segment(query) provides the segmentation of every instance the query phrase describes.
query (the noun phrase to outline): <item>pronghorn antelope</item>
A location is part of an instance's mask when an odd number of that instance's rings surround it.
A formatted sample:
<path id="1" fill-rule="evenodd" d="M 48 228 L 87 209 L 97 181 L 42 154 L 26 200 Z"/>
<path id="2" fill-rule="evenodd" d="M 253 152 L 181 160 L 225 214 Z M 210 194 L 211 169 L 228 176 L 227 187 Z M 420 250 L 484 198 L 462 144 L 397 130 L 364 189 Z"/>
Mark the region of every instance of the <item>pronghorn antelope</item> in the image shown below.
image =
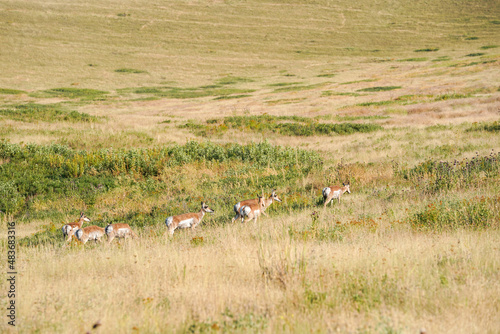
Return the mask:
<path id="1" fill-rule="evenodd" d="M 82 228 L 84 222 L 89 222 L 91 221 L 88 217 L 87 218 L 83 212 L 81 212 L 79 221 L 75 223 L 71 223 L 65 224 L 62 228 L 64 238 L 65 237 L 67 237 L 67 241 L 70 241 L 72 236 L 77 230 Z"/>
<path id="2" fill-rule="evenodd" d="M 165 223 L 168 229 L 168 233 L 172 236 L 175 229 L 180 228 L 188 228 L 195 229 L 197 225 L 201 223 L 203 217 L 206 212 L 213 213 L 214 211 L 207 206 L 204 202 L 201 202 L 201 210 L 196 213 L 187 213 L 179 215 L 167 217 Z"/>
<path id="3" fill-rule="evenodd" d="M 240 212 L 240 208 L 243 206 L 248 206 L 254 204 L 256 205 L 258 203 L 259 199 L 248 199 L 250 200 L 246 200 L 236 203 L 233 208 L 236 214 L 232 221 L 233 222 L 239 218 L 241 218 Z M 266 216 L 265 210 L 275 201 L 280 202 L 282 201 L 276 194 L 275 190 L 273 190 L 272 193 L 269 198 L 265 199 L 263 199 L 264 203 L 264 207 L 261 209 L 261 213 L 265 215 Z"/>
<path id="4" fill-rule="evenodd" d="M 139 237 L 132 230 L 128 224 L 122 223 L 117 223 L 115 224 L 108 224 L 105 228 L 105 234 L 107 235 L 108 239 L 108 243 L 112 243 L 110 242 L 115 238 L 125 238 L 130 237 L 135 238 Z"/>
<path id="5" fill-rule="evenodd" d="M 95 243 L 100 242 L 100 238 L 104 235 L 105 235 L 105 229 L 97 226 L 87 226 L 87 227 L 79 229 L 75 232 L 74 233 L 78 239 L 79 240 L 84 244 L 88 241 L 91 240 L 95 240 Z"/>
<path id="6" fill-rule="evenodd" d="M 348 184 L 344 184 L 344 182 L 342 187 L 337 186 L 325 187 L 322 191 L 323 196 L 324 200 L 324 207 L 335 198 L 337 198 L 339 203 L 340 203 L 340 199 L 341 195 L 345 192 L 351 193 L 350 190 L 350 185 Z"/>
<path id="7" fill-rule="evenodd" d="M 261 213 L 263 213 L 265 208 L 265 201 L 266 201 L 263 197 L 259 197 L 257 204 L 253 203 L 248 205 L 243 205 L 240 209 L 239 215 L 241 218 L 242 223 L 246 223 L 252 219 L 256 222 Z"/>

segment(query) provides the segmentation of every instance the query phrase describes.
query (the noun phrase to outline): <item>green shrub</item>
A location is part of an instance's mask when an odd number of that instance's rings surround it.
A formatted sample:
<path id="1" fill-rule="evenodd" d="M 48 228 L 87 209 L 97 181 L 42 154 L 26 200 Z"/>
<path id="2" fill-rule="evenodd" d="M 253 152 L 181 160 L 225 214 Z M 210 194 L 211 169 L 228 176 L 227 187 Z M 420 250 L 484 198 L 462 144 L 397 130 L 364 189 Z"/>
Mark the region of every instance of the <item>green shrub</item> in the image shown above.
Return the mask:
<path id="1" fill-rule="evenodd" d="M 447 200 L 436 203 L 429 203 L 424 208 L 410 216 L 408 220 L 411 226 L 416 229 L 423 230 L 434 230 L 439 231 L 448 229 L 467 228 L 478 229 L 490 227 L 493 225 L 498 225 L 499 214 L 498 209 L 499 198 L 493 198 L 478 197 L 468 200 Z"/>
<path id="2" fill-rule="evenodd" d="M 207 135 L 219 133 L 229 129 L 234 129 L 261 132 L 274 132 L 282 135 L 297 136 L 330 135 L 334 134 L 345 135 L 351 134 L 359 132 L 364 133 L 375 131 L 382 129 L 381 125 L 370 123 L 340 123 L 336 124 L 326 123 L 318 123 L 316 119 L 296 116 L 281 116 L 261 115 L 259 116 L 243 116 L 225 117 L 220 124 L 215 124 L 212 120 L 206 125 L 189 122 L 179 127 L 184 128 L 188 128 L 198 135 Z"/>
<path id="3" fill-rule="evenodd" d="M 21 210 L 24 203 L 24 199 L 18 191 L 14 181 L 10 181 L 0 182 L 0 211 L 7 214 L 15 214 Z"/>
<path id="4" fill-rule="evenodd" d="M 98 120 L 98 118 L 85 113 L 81 113 L 76 111 L 67 110 L 59 105 L 57 104 L 42 104 L 29 103 L 25 104 L 21 104 L 12 106 L 9 108 L 0 108 L 0 115 L 3 115 L 11 119 L 27 122 L 40 121 L 48 121 L 46 122 L 57 121 L 82 122 L 93 122 Z"/>
<path id="5" fill-rule="evenodd" d="M 442 161 L 427 160 L 410 169 L 395 167 L 396 174 L 408 180 L 418 189 L 424 192 L 433 193 L 466 187 L 470 187 L 471 184 L 476 184 L 480 182 L 479 175 L 488 180 L 496 178 L 500 173 L 500 152 L 496 154 L 493 151 L 490 155 L 482 157 L 478 155 L 469 160 L 468 158 L 460 161 L 456 160 L 452 162 Z"/>

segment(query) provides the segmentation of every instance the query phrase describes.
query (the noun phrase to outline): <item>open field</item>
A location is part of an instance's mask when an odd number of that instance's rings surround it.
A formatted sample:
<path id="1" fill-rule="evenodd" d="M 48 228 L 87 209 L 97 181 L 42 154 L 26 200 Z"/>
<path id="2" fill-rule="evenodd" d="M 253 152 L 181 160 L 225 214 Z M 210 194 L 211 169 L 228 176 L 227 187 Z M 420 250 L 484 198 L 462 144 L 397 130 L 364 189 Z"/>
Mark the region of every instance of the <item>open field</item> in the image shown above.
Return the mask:
<path id="1" fill-rule="evenodd" d="M 0 245 L 7 251 L 7 222 L 15 221 L 17 243 L 16 328 L 0 322 L 1 333 L 215 333 L 219 332 L 418 333 L 425 328 L 426 333 L 498 333 L 500 327 L 500 8 L 496 1 L 328 1 L 169 1 L 9 1 L 0 3 L 0 186 Z M 128 223 L 140 238 L 104 244 L 65 244 L 60 227 L 77 219 L 82 210 L 93 220 L 85 225 L 105 226 L 109 223 Z M 258 223 L 231 223 L 235 202 L 269 193 L 275 188 L 282 202 L 272 204 Z M 171 239 L 165 238 L 165 217 L 198 210 L 203 200 L 216 212 L 205 216 L 197 230 L 177 230 Z M 321 194 L 322 187 L 348 182 L 352 191 L 324 209 Z M 2 270 L 0 289 L 7 292 L 6 270 Z M 0 305 L 5 311 L 9 301 L 3 293 Z"/>

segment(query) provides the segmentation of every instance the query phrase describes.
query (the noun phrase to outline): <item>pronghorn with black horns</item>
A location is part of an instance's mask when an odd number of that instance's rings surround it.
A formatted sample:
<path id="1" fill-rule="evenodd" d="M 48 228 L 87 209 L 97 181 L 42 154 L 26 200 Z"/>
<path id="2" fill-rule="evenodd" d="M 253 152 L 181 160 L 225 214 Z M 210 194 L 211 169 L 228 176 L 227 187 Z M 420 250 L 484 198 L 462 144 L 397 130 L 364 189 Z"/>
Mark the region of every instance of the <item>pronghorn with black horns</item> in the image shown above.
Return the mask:
<path id="1" fill-rule="evenodd" d="M 108 239 L 108 244 L 111 243 L 114 238 L 126 238 L 130 237 L 134 239 L 138 238 L 137 234 L 133 232 L 129 225 L 124 223 L 117 223 L 113 224 L 109 223 L 105 228 L 105 234 L 107 235 Z"/>
<path id="2" fill-rule="evenodd" d="M 250 199 L 242 201 L 239 202 L 234 205 L 233 209 L 236 214 L 232 221 L 233 222 L 239 218 L 241 218 L 240 212 L 240 208 L 243 206 L 257 205 L 259 201 L 259 199 Z M 265 211 L 274 201 L 281 202 L 283 201 L 277 196 L 275 189 L 274 191 L 273 189 L 272 193 L 269 198 L 265 199 L 263 199 L 264 206 L 261 210 L 261 213 L 267 217 L 267 215 Z"/>
<path id="3" fill-rule="evenodd" d="M 207 206 L 204 202 L 201 202 L 201 210 L 196 213 L 187 213 L 179 215 L 167 217 L 165 221 L 166 227 L 167 225 L 169 235 L 172 236 L 174 233 L 175 229 L 180 228 L 188 228 L 195 229 L 201 222 L 206 212 L 213 213 L 214 211 Z"/>
<path id="4" fill-rule="evenodd" d="M 63 235 L 66 239 L 67 236 L 67 242 L 71 241 L 72 236 L 77 230 L 81 229 L 85 221 L 86 222 L 90 222 L 91 220 L 83 213 L 85 212 L 81 212 L 80 215 L 80 219 L 76 222 L 65 224 L 62 228 Z"/>
<path id="5" fill-rule="evenodd" d="M 95 226 L 87 226 L 87 227 L 79 229 L 74 233 L 78 239 L 79 240 L 84 244 L 89 240 L 93 240 L 97 243 L 98 242 L 100 242 L 100 238 L 105 235 L 105 229 L 101 227 Z"/>
<path id="6" fill-rule="evenodd" d="M 258 217 L 263 213 L 264 213 L 265 205 L 265 200 L 263 197 L 259 197 L 257 203 L 252 203 L 248 205 L 244 205 L 240 207 L 240 210 L 239 215 L 241 218 L 242 223 L 246 223 L 252 219 L 254 219 L 254 222 L 257 222 Z"/>
<path id="7" fill-rule="evenodd" d="M 322 193 L 324 201 L 324 208 L 329 202 L 333 203 L 332 199 L 336 198 L 338 199 L 338 203 L 340 203 L 340 198 L 342 194 L 346 192 L 351 193 L 350 189 L 350 185 L 348 184 L 343 183 L 342 187 L 338 186 L 334 186 L 326 187 L 322 190 Z"/>

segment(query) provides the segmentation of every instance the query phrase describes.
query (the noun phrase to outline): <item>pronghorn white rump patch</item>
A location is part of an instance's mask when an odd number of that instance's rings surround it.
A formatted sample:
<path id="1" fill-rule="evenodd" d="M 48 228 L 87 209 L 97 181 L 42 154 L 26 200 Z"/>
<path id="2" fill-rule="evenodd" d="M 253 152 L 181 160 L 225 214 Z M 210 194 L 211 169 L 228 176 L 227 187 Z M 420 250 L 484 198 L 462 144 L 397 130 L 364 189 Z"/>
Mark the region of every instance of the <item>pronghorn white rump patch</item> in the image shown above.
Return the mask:
<path id="1" fill-rule="evenodd" d="M 325 187 L 322 191 L 323 198 L 326 199 L 330 193 L 331 192 L 331 188 L 329 187 Z"/>
<path id="2" fill-rule="evenodd" d="M 173 216 L 169 216 L 171 217 L 167 217 L 165 221 L 166 226 L 168 227 L 172 224 L 173 220 Z"/>
<path id="3" fill-rule="evenodd" d="M 76 236 L 78 240 L 81 240 L 83 233 L 82 229 L 78 229 L 75 233 Z"/>
<path id="4" fill-rule="evenodd" d="M 183 220 L 179 222 L 178 227 L 179 228 L 188 228 L 192 226 L 194 222 L 194 218 L 188 218 L 190 219 Z"/>
<path id="5" fill-rule="evenodd" d="M 113 233 L 113 229 L 112 225 L 107 225 L 105 228 L 105 232 L 107 235 L 111 233 L 112 231 Z"/>

